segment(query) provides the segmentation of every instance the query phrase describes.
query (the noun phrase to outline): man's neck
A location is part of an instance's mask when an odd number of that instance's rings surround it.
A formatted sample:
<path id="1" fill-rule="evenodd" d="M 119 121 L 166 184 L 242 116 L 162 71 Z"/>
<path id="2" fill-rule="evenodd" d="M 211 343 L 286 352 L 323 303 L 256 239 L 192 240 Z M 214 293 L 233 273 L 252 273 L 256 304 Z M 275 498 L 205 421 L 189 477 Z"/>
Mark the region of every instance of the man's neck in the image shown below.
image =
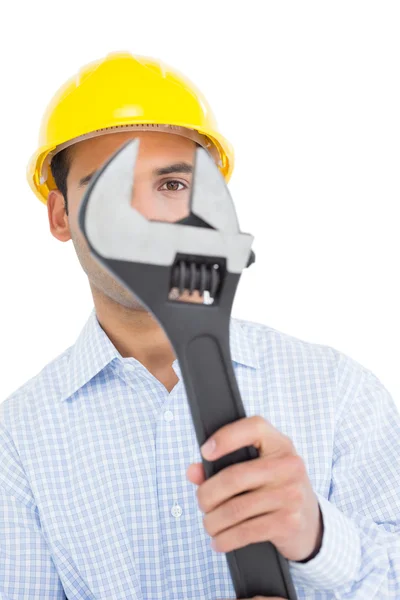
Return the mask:
<path id="1" fill-rule="evenodd" d="M 154 373 L 171 365 L 176 356 L 172 346 L 164 331 L 151 313 L 141 308 L 127 308 L 106 296 L 96 289 L 92 287 L 92 293 L 98 320 L 101 326 L 111 341 L 123 357 L 133 357 L 143 364 L 148 370 Z"/>

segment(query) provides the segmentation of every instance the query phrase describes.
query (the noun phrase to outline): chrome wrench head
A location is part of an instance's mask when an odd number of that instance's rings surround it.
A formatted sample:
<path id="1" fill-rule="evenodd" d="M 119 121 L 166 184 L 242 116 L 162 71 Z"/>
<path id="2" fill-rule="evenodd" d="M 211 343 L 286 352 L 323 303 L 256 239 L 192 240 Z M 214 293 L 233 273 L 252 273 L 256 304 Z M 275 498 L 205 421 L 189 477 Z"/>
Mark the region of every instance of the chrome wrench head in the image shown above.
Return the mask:
<path id="1" fill-rule="evenodd" d="M 209 153 L 201 147 L 196 149 L 193 182 L 190 199 L 190 217 L 174 223 L 147 220 L 131 204 L 135 170 L 140 140 L 133 138 L 116 151 L 93 177 L 82 199 L 78 218 L 80 227 L 92 251 L 101 257 L 109 259 L 171 267 L 177 254 L 222 257 L 226 260 L 226 267 L 229 272 L 238 274 L 254 260 L 254 254 L 251 250 L 253 236 L 240 232 L 235 208 L 223 177 Z"/>

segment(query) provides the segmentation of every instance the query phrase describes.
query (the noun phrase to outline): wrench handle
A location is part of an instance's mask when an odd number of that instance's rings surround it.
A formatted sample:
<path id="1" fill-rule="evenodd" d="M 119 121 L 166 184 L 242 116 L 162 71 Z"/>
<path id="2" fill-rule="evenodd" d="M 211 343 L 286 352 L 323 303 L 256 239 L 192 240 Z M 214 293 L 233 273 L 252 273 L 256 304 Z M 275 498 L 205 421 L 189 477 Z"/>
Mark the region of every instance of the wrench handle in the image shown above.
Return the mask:
<path id="1" fill-rule="evenodd" d="M 225 272 L 216 304 L 211 306 L 165 300 L 165 293 L 170 289 L 171 277 L 170 270 L 162 266 L 122 261 L 102 257 L 96 254 L 102 264 L 143 302 L 156 318 L 168 336 L 178 358 L 199 447 L 216 431 L 228 423 L 246 417 L 231 359 L 229 333 L 231 308 L 240 275 Z M 271 542 L 251 544 L 227 553 L 226 555 L 237 598 L 249 598 L 259 595 L 276 596 L 290 600 L 298 600 L 289 570 L 288 560 L 282 556 Z M 224 456 L 212 463 L 202 458 L 207 479 L 229 465 L 258 457 L 258 450 L 253 446 L 249 446 Z"/>
<path id="2" fill-rule="evenodd" d="M 232 364 L 229 344 L 228 327 L 224 332 L 202 333 L 188 341 L 184 351 L 179 352 L 179 361 L 186 388 L 187 395 L 198 442 L 200 446 L 216 431 L 225 425 L 246 416 Z M 228 563 L 237 598 L 249 598 L 257 595 L 281 597 L 290 600 L 296 600 L 297 596 L 290 576 L 288 562 L 277 550 L 271 542 L 253 543 L 226 553 Z M 237 450 L 214 461 L 208 461 L 202 457 L 206 478 L 210 477 L 230 465 L 259 457 L 257 449 L 252 445 Z M 220 318 L 213 323 L 217 327 L 223 325 L 224 320 Z"/>

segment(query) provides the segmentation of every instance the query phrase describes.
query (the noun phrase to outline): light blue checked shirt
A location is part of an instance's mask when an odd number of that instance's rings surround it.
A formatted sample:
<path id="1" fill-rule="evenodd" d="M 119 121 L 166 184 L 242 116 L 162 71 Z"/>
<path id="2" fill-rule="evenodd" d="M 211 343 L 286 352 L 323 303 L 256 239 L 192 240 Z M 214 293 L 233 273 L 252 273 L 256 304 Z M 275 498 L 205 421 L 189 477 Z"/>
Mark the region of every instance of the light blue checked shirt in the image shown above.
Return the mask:
<path id="1" fill-rule="evenodd" d="M 94 309 L 75 343 L 0 404 L 0 600 L 125 600 L 212 600 L 236 597 L 225 555 L 212 550 L 197 501 L 196 486 L 185 478 L 189 464 L 202 461 L 182 380 L 170 392 L 133 357 L 123 358 L 100 326 Z M 230 333 L 231 356 L 247 416 L 261 415 L 291 439 L 305 463 L 322 511 L 325 530 L 320 554 L 305 564 L 288 562 L 299 599 L 335 599 L 380 600 L 400 598 L 400 415 L 388 391 L 371 371 L 332 347 L 306 342 L 262 324 L 232 318 Z M 172 366 L 180 378 L 178 360 Z"/>

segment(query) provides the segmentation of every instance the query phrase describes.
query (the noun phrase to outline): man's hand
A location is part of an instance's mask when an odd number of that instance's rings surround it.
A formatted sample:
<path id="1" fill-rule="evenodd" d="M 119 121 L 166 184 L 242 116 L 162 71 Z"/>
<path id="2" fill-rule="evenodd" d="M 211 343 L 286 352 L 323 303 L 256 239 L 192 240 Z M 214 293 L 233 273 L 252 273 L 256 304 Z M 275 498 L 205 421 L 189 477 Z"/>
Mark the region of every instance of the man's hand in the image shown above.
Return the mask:
<path id="1" fill-rule="evenodd" d="M 257 448 L 260 457 L 226 467 L 207 480 L 202 463 L 192 463 L 187 470 L 187 479 L 199 486 L 196 493 L 200 509 L 204 514 L 204 527 L 215 543 L 214 550 L 226 553 L 252 543 L 271 541 L 287 560 L 298 561 L 307 559 L 318 552 L 322 544 L 323 524 L 317 497 L 314 492 L 303 461 L 296 452 L 291 440 L 275 428 L 260 415 L 240 419 L 221 428 L 211 438 L 217 443 L 214 452 L 207 452 L 202 445 L 201 452 L 205 459 L 212 461 L 243 447 L 252 445 Z"/>

